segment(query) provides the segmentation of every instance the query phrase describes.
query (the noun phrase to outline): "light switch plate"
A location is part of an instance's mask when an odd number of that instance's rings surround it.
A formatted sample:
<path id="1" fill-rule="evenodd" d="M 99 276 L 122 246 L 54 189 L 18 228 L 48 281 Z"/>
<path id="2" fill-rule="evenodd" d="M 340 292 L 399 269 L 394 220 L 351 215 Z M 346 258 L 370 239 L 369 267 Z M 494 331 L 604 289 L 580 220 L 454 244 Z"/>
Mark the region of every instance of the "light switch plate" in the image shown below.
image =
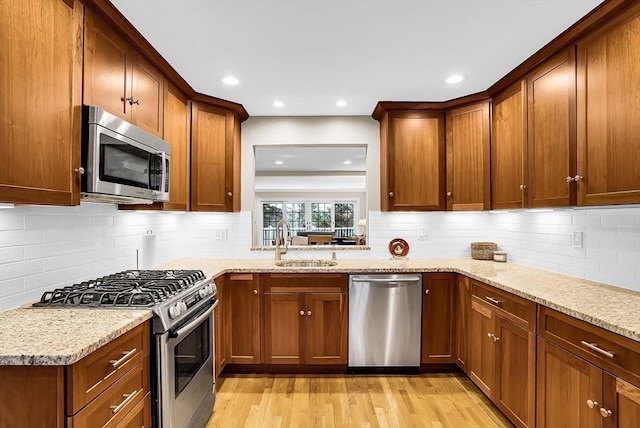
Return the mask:
<path id="1" fill-rule="evenodd" d="M 583 246 L 583 232 L 581 231 L 574 231 L 573 234 L 572 240 L 573 244 L 573 248 L 578 249 L 582 248 Z"/>
<path id="2" fill-rule="evenodd" d="M 417 234 L 418 240 L 426 240 L 430 239 L 430 229 L 425 227 L 421 227 L 417 228 Z"/>

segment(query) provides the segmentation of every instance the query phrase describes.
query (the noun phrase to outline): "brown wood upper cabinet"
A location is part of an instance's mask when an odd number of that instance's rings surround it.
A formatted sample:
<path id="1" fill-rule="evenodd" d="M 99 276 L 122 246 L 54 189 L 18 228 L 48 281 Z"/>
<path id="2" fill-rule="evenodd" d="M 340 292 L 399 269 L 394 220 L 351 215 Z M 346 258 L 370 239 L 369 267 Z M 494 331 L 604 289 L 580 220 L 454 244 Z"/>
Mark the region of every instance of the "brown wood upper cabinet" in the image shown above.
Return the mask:
<path id="1" fill-rule="evenodd" d="M 129 43 L 90 9 L 87 9 L 85 23 L 84 104 L 97 105 L 114 114 L 159 137 L 163 138 L 164 78 L 160 72 L 131 47 Z"/>
<path id="2" fill-rule="evenodd" d="M 491 169 L 492 209 L 505 209 L 520 208 L 524 206 L 526 186 L 525 166 L 526 121 L 526 93 L 525 82 L 521 81 L 506 89 L 494 98 L 493 105 L 491 145 Z"/>
<path id="3" fill-rule="evenodd" d="M 191 180 L 191 211 L 217 211 L 238 212 L 240 208 L 240 118 L 233 111 L 201 102 L 192 102 L 191 124 L 191 165 L 192 169 Z"/>
<path id="4" fill-rule="evenodd" d="M 424 211 L 445 210 L 445 117 L 443 112 L 415 111 L 389 111 L 382 114 L 381 121 L 381 211 Z"/>
<path id="5" fill-rule="evenodd" d="M 578 43 L 577 62 L 578 150 L 578 204 L 583 205 L 594 205 L 640 203 L 640 68 L 640 6 L 635 6 L 628 12 L 604 28 Z"/>
<path id="6" fill-rule="evenodd" d="M 575 89 L 575 51 L 572 47 L 546 62 L 527 76 L 527 167 L 528 187 L 525 192 L 528 208 L 567 206 L 576 205 L 576 187 L 575 183 L 576 159 L 576 122 Z"/>
<path id="7" fill-rule="evenodd" d="M 424 273 L 423 278 L 423 307 L 421 364 L 434 363 L 452 363 L 456 362 L 455 346 L 456 320 L 455 316 L 456 310 L 455 298 L 456 294 L 456 275 L 449 273 Z"/>
<path id="8" fill-rule="evenodd" d="M 265 293 L 264 298 L 264 362 L 268 364 L 347 364 L 347 274 L 268 274 L 263 276 Z"/>
<path id="9" fill-rule="evenodd" d="M 447 133 L 446 146 L 447 168 L 447 210 L 479 210 L 490 209 L 490 132 L 489 101 L 448 111 L 446 115 L 446 125 Z"/>
<path id="10" fill-rule="evenodd" d="M 0 163 L 0 202 L 31 204 L 78 205 L 80 197 L 80 182 L 74 170 L 80 167 L 80 140 L 82 92 L 82 37 L 83 5 L 77 0 L 26 0 L 14 2 L 3 2 L 0 6 L 0 63 L 2 67 L 0 74 Z"/>

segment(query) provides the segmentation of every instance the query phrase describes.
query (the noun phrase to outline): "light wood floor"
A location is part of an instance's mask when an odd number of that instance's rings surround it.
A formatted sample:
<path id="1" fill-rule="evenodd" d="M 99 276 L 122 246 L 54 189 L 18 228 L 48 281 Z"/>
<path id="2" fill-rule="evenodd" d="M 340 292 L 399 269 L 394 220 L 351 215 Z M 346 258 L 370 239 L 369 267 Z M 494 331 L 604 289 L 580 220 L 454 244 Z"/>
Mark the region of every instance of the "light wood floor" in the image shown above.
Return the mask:
<path id="1" fill-rule="evenodd" d="M 218 380 L 214 413 L 206 428 L 263 427 L 296 428 L 327 427 L 387 427 L 394 428 L 417 427 L 442 428 L 449 427 L 456 428 L 513 427 L 506 419 L 465 376 L 454 374 L 425 374 L 417 376 L 364 376 L 342 375 L 227 375 Z"/>

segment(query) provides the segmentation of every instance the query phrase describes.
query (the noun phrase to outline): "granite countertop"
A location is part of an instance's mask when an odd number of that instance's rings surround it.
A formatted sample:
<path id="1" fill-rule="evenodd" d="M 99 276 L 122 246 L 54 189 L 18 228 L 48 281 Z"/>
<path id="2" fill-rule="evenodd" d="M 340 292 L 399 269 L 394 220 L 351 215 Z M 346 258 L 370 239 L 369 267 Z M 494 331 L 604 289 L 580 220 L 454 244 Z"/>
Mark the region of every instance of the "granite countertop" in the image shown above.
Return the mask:
<path id="1" fill-rule="evenodd" d="M 460 258 L 442 259 L 416 259 L 398 260 L 369 258 L 357 259 L 337 259 L 337 265 L 329 267 L 277 267 L 272 259 L 205 259 L 192 258 L 178 260 L 162 265 L 160 269 L 202 269 L 207 276 L 215 278 L 228 272 L 265 273 L 275 272 L 288 273 L 316 273 L 325 272 L 348 273 L 380 273 L 453 272 L 463 274 L 472 278 L 640 342 L 640 292 L 620 288 L 512 263 L 501 263 Z M 152 314 L 150 310 L 112 309 L 47 309 L 23 307 L 0 313 L 0 365 L 70 365 L 150 318 Z"/>
<path id="2" fill-rule="evenodd" d="M 640 292 L 617 287 L 508 262 L 503 263 L 465 258 L 434 259 L 430 258 L 400 260 L 367 258 L 359 259 L 337 259 L 337 265 L 329 267 L 276 267 L 273 259 L 194 259 L 180 260 L 165 264 L 161 268 L 201 269 L 209 276 L 216 277 L 228 272 L 250 272 L 257 273 L 280 272 L 341 272 L 345 273 L 424 272 L 453 272 L 462 274 L 608 330 L 640 342 Z"/>
<path id="3" fill-rule="evenodd" d="M 114 309 L 85 309 L 37 308 L 23 307 L 0 313 L 0 365 L 71 365 L 123 334 L 151 318 L 152 314 L 151 310 Z"/>

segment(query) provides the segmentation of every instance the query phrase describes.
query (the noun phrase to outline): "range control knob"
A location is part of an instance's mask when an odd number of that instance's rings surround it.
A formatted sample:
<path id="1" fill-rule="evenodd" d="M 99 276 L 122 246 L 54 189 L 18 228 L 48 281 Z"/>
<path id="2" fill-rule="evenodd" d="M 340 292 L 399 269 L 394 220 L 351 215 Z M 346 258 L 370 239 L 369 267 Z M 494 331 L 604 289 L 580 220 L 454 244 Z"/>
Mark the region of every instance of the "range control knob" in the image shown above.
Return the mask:
<path id="1" fill-rule="evenodd" d="M 214 287 L 212 284 L 208 284 L 210 285 L 206 285 L 208 286 L 206 287 L 209 292 L 209 294 L 213 294 L 215 292 Z"/>
<path id="2" fill-rule="evenodd" d="M 186 304 L 187 303 L 185 303 L 181 301 L 175 305 L 179 307 L 180 313 L 186 312 L 188 308 Z"/>
<path id="3" fill-rule="evenodd" d="M 205 298 L 209 293 L 205 286 L 204 288 L 199 289 L 198 293 L 201 298 Z"/>
<path id="4" fill-rule="evenodd" d="M 174 318 L 178 317 L 181 313 L 182 312 L 181 309 L 178 304 L 177 304 L 170 307 L 168 313 L 169 311 L 169 314 L 170 318 Z"/>

